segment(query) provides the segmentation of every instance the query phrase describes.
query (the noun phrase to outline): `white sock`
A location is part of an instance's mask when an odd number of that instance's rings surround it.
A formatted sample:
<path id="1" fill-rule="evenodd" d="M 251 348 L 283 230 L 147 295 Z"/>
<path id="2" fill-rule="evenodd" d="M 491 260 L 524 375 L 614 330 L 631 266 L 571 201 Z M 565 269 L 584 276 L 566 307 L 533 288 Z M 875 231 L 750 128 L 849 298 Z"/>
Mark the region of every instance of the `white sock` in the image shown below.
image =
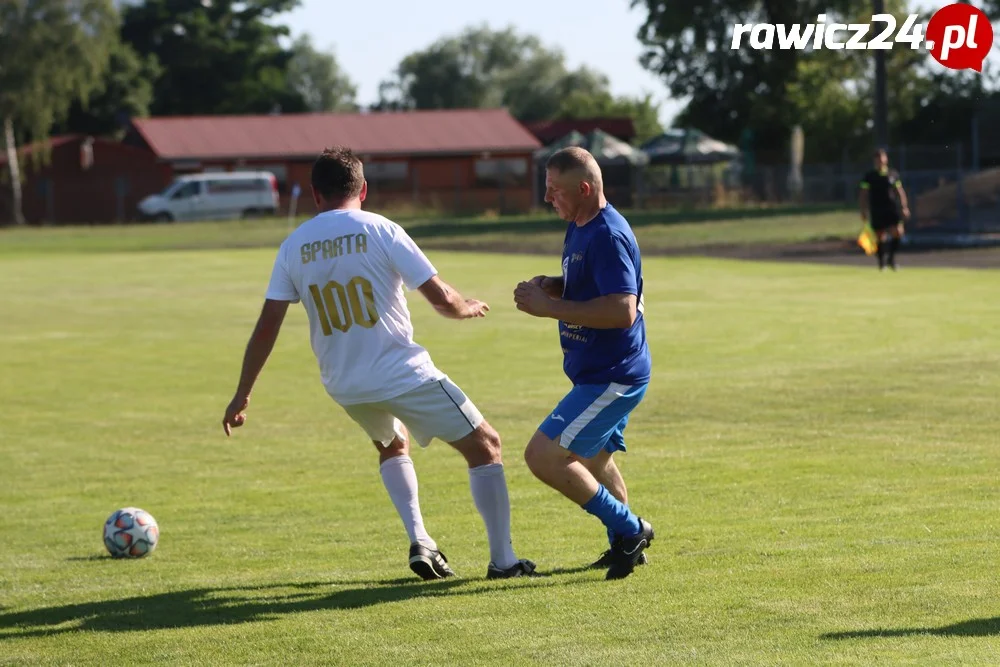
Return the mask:
<path id="1" fill-rule="evenodd" d="M 412 459 L 408 456 L 396 456 L 381 464 L 380 471 L 383 483 L 396 509 L 402 520 L 411 544 L 418 543 L 432 550 L 437 550 L 436 542 L 428 535 L 425 529 L 419 505 L 417 479 Z"/>
<path id="2" fill-rule="evenodd" d="M 518 562 L 512 547 L 511 532 L 511 517 L 509 497 L 502 463 L 496 463 L 469 469 L 470 486 L 474 502 L 484 521 L 488 536 L 491 560 L 499 569 L 507 569 Z"/>

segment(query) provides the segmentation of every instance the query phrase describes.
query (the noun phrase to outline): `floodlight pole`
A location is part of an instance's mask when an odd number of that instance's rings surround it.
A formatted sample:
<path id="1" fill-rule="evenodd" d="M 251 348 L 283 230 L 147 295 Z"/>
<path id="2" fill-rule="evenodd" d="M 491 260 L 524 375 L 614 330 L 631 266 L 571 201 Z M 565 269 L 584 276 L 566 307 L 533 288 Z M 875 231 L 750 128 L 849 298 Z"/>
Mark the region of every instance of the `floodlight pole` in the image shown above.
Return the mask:
<path id="1" fill-rule="evenodd" d="M 881 148 L 888 148 L 888 120 L 887 97 L 886 66 L 886 51 L 882 49 L 874 49 L 875 63 L 875 90 L 874 123 L 875 138 L 877 146 Z M 880 14 L 885 12 L 884 0 L 873 0 L 873 14 Z"/>

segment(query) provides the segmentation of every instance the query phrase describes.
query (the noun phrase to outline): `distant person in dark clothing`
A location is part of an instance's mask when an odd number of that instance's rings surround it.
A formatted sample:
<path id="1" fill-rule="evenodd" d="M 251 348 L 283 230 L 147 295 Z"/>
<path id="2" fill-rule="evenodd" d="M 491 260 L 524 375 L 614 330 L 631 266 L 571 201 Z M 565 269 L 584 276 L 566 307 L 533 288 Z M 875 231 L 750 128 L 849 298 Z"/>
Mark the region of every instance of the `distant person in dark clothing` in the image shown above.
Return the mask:
<path id="1" fill-rule="evenodd" d="M 909 219 L 910 213 L 906 195 L 897 172 L 889 168 L 886 150 L 878 149 L 874 155 L 874 168 L 865 174 L 860 183 L 859 207 L 862 221 L 870 221 L 871 226 L 878 238 L 877 254 L 879 270 L 883 270 L 887 261 L 894 271 L 897 267 L 895 257 L 904 229 L 903 221 Z"/>

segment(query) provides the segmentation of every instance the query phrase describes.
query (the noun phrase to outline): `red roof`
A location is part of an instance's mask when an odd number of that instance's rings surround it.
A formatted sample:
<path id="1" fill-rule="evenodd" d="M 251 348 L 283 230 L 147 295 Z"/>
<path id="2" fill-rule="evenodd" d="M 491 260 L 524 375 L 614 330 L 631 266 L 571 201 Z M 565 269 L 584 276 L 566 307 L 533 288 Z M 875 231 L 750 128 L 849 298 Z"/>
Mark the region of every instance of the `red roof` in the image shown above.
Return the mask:
<path id="1" fill-rule="evenodd" d="M 18 163 L 24 158 L 38 151 L 43 153 L 48 150 L 53 150 L 58 147 L 76 140 L 82 140 L 85 135 L 73 134 L 52 136 L 46 141 L 41 141 L 17 147 Z M 5 166 L 8 162 L 6 151 L 0 154 L 0 166 Z"/>
<path id="2" fill-rule="evenodd" d="M 535 137 L 504 109 L 474 109 L 340 114 L 330 113 L 245 116 L 198 116 L 133 119 L 133 127 L 159 157 L 169 160 L 283 157 L 314 157 L 327 146 L 346 145 L 359 155 L 471 154 L 485 152 L 532 152 L 541 146 Z"/>
<path id="3" fill-rule="evenodd" d="M 598 118 L 567 119 L 540 121 L 527 123 L 527 127 L 542 143 L 547 145 L 565 136 L 574 130 L 583 134 L 588 134 L 594 130 L 599 129 L 623 141 L 630 142 L 636 135 L 633 119 L 627 117 L 615 118 Z"/>

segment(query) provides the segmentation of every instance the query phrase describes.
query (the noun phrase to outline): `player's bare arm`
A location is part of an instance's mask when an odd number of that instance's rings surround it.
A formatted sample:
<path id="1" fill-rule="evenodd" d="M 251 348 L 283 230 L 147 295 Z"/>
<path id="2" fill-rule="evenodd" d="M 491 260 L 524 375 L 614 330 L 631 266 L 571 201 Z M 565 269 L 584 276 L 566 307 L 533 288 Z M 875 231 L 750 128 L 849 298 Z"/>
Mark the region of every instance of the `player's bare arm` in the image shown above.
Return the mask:
<path id="1" fill-rule="evenodd" d="M 443 316 L 453 319 L 467 319 L 479 317 L 484 317 L 489 310 L 489 306 L 484 302 L 473 299 L 466 299 L 460 293 L 437 276 L 433 276 L 418 288 L 421 294 L 425 297 L 435 310 Z"/>
<path id="2" fill-rule="evenodd" d="M 550 318 L 564 322 L 596 329 L 624 329 L 632 326 L 637 317 L 637 297 L 633 294 L 610 294 L 586 301 L 569 301 L 551 297 L 540 286 L 527 282 L 521 282 L 514 291 L 514 298 L 518 309 L 531 315 Z"/>
<path id="3" fill-rule="evenodd" d="M 267 299 L 264 303 L 258 320 L 246 348 L 239 383 L 233 399 L 227 408 L 222 422 L 225 433 L 229 437 L 232 429 L 244 425 L 246 417 L 245 413 L 253 387 L 273 348 L 289 306 L 289 302 Z"/>
<path id="4" fill-rule="evenodd" d="M 869 205 L 867 188 L 862 188 L 859 193 L 859 206 L 861 218 L 863 221 L 867 221 Z"/>
<path id="5" fill-rule="evenodd" d="M 901 206 L 902 215 L 904 219 L 909 219 L 910 215 L 910 211 L 908 207 L 908 200 L 904 189 L 901 184 L 897 183 L 896 188 Z"/>

